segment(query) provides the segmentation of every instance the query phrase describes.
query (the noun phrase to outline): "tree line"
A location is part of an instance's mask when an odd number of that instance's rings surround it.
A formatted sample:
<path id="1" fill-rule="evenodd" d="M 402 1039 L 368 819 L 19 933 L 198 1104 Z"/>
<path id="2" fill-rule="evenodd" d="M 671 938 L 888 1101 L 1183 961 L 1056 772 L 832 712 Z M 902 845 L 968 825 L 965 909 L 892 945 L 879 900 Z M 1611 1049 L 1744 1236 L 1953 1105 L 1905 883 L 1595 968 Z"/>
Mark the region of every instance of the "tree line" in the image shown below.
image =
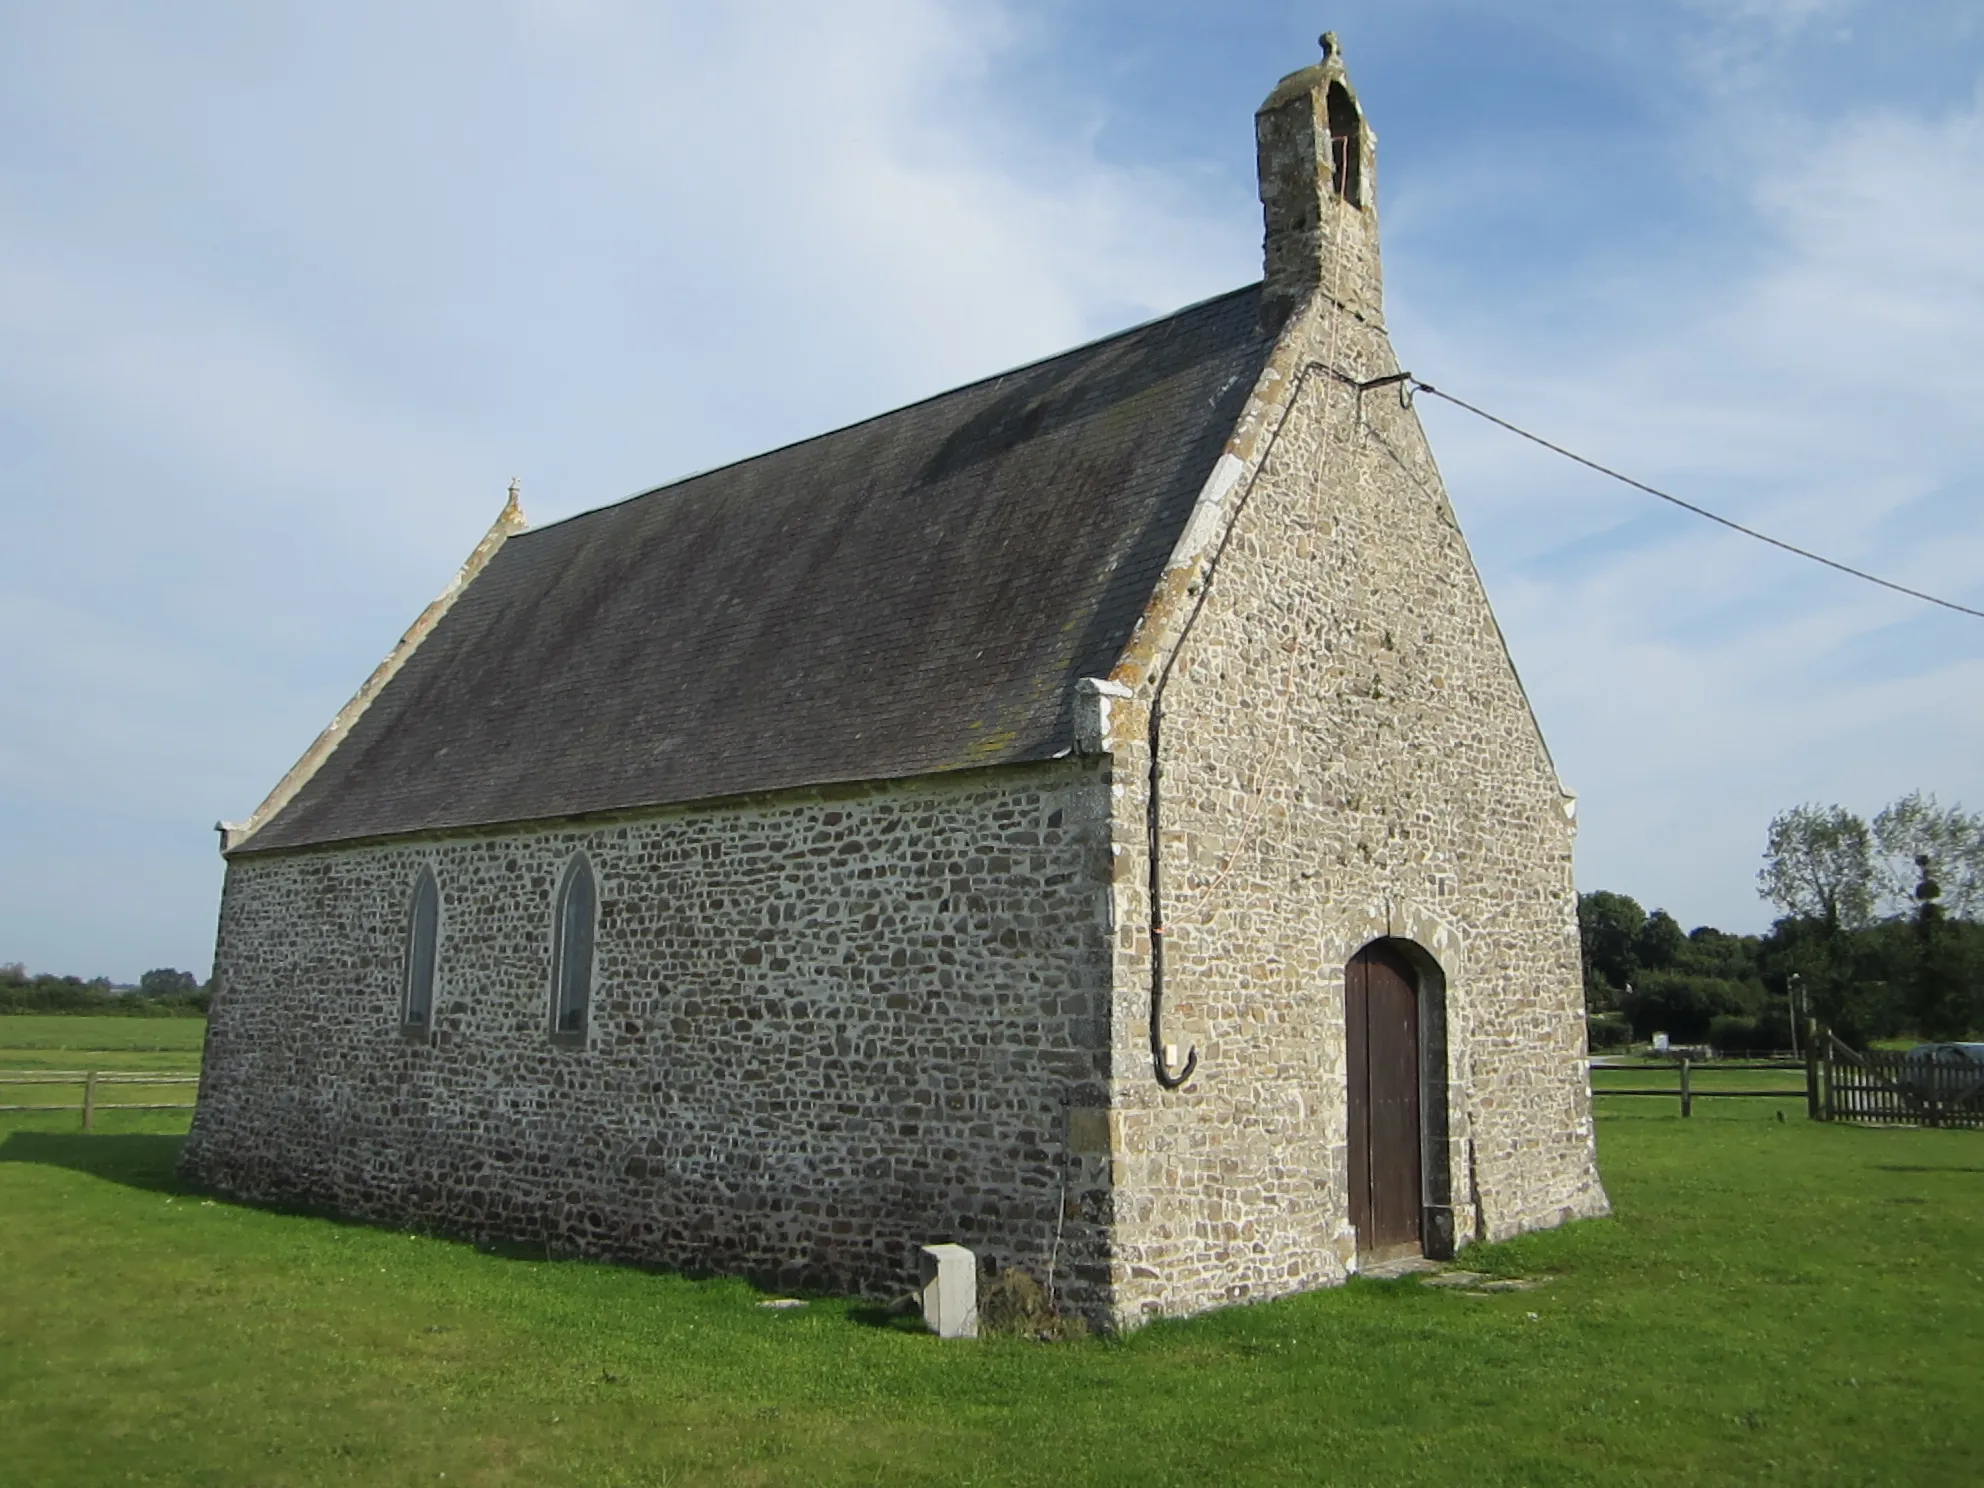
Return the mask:
<path id="1" fill-rule="evenodd" d="M 1736 935 L 1705 926 L 1687 932 L 1661 908 L 1648 913 L 1629 896 L 1602 890 L 1579 895 L 1579 916 L 1588 1020 L 1593 1047 L 1614 1046 L 1665 1031 L 1673 1040 L 1737 1051 L 1791 1048 L 1794 1008 L 1855 1043 L 1911 1035 L 1928 1040 L 1957 1039 L 1984 1028 L 1984 815 L 1944 806 L 1917 791 L 1888 805 L 1869 822 L 1841 806 L 1802 805 L 1781 813 L 1770 822 L 1757 888 L 1781 913 L 1764 935 Z"/>
<path id="2" fill-rule="evenodd" d="M 78 977 L 28 973 L 21 963 L 0 964 L 0 1014 L 72 1014 L 118 1016 L 203 1016 L 208 1009 L 211 987 L 202 985 L 193 973 L 162 967 L 145 973 L 136 988 L 119 988 L 103 977 L 86 980 Z"/>

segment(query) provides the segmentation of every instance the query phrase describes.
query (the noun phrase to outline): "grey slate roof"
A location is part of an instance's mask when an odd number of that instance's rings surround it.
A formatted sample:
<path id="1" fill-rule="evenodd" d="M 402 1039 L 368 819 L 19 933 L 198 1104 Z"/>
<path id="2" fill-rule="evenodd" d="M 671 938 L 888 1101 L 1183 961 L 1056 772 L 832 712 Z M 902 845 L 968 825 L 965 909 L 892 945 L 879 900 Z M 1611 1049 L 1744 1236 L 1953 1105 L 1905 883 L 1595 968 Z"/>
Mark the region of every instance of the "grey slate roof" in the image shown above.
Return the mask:
<path id="1" fill-rule="evenodd" d="M 1072 746 L 1072 685 L 1115 665 L 1269 352 L 1252 287 L 1013 372 L 509 539 L 294 798 L 239 849 L 247 852 L 1050 758 Z"/>

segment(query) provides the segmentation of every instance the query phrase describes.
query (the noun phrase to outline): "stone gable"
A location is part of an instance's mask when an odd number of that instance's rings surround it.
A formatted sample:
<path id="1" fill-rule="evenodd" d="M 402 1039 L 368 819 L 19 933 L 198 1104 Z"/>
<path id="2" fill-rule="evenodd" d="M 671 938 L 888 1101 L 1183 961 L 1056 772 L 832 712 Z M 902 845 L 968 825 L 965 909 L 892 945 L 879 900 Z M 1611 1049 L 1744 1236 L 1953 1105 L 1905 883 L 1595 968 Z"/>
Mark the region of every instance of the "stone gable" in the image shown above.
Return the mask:
<path id="1" fill-rule="evenodd" d="M 1352 954 L 1381 937 L 1409 942 L 1444 988 L 1445 1129 L 1433 1135 L 1428 1198 L 1461 1243 L 1603 1211 L 1586 1090 L 1582 987 L 1576 937 L 1572 812 L 1536 728 L 1415 417 L 1393 386 L 1361 393 L 1350 384 L 1397 370 L 1381 328 L 1321 297 L 1290 330 L 1266 376 L 1256 440 L 1233 447 L 1250 469 L 1225 500 L 1227 525 L 1181 562 L 1176 636 L 1118 671 L 1133 695 L 1113 708 L 1116 877 L 1114 1100 L 1120 1114 L 1116 1172 L 1116 1314 L 1121 1321 L 1337 1282 L 1356 1264 L 1346 1196 L 1343 970 Z M 1168 1091 L 1153 1076 L 1150 1030 L 1150 697 L 1163 676 L 1157 779 L 1166 999 L 1160 1042 L 1198 1054 L 1192 1080 Z"/>

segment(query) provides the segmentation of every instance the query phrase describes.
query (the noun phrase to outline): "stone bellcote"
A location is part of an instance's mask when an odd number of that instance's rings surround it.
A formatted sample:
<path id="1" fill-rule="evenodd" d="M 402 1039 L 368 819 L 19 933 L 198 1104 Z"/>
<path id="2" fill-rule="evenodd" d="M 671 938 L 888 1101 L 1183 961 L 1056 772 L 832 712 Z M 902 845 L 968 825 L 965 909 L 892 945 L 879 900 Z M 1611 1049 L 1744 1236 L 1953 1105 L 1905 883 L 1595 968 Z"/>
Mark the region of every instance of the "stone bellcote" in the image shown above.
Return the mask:
<path id="1" fill-rule="evenodd" d="M 1382 315 L 1382 292 L 1375 204 L 1375 140 L 1349 83 L 1334 34 L 1323 36 L 1323 61 L 1283 78 L 1256 114 L 1259 191 L 1265 219 L 1263 317 L 1276 328 L 1318 289 L 1348 309 L 1377 321 Z"/>

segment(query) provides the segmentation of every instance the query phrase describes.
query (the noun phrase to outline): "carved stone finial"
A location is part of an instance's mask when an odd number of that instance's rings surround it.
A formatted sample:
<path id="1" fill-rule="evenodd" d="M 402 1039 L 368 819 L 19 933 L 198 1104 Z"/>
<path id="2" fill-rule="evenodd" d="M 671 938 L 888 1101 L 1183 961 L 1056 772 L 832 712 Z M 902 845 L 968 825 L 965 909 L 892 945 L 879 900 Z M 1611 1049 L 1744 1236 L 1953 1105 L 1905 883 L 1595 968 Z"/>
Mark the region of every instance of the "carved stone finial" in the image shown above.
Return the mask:
<path id="1" fill-rule="evenodd" d="M 1325 62 L 1339 58 L 1341 49 L 1338 37 L 1333 31 L 1326 31 L 1320 36 L 1319 41 Z"/>
<path id="2" fill-rule="evenodd" d="M 499 517 L 499 521 L 507 521 L 521 524 L 522 518 L 520 499 L 520 481 L 514 477 L 509 485 L 506 503 Z"/>

